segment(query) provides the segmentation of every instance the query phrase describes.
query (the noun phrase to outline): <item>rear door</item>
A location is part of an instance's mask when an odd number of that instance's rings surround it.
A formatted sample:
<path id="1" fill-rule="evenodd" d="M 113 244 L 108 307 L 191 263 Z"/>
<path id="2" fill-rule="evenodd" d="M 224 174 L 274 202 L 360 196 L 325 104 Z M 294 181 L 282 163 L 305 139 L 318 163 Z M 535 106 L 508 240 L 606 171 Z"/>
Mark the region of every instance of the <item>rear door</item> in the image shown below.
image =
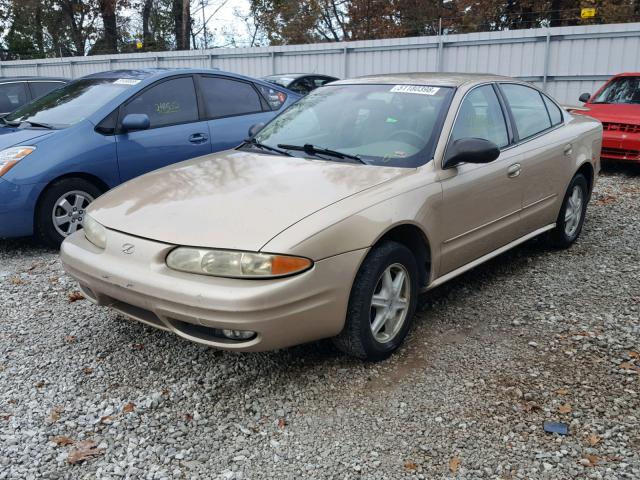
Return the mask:
<path id="1" fill-rule="evenodd" d="M 147 114 L 150 120 L 150 128 L 146 130 L 127 132 L 122 132 L 120 127 L 116 136 L 118 161 L 122 182 L 142 174 L 170 164 L 210 153 L 211 145 L 208 127 L 206 120 L 200 120 L 200 116 L 193 77 L 188 75 L 161 80 L 150 86 L 123 104 L 119 111 L 119 125 L 127 114 Z"/>
<path id="2" fill-rule="evenodd" d="M 566 187 L 568 167 L 573 164 L 573 144 L 566 137 L 563 125 L 563 115 L 558 106 L 538 90 L 521 84 L 501 83 L 500 88 L 513 120 L 516 139 L 516 149 L 522 156 L 520 173 L 522 189 L 522 236 L 555 222 L 559 206 L 559 202 L 562 198 Z"/>
<path id="3" fill-rule="evenodd" d="M 212 151 L 216 152 L 233 148 L 239 145 L 248 135 L 249 128 L 256 123 L 266 123 L 275 115 L 269 104 L 275 101 L 274 107 L 280 107 L 284 100 L 278 104 L 278 98 L 276 89 L 262 87 L 274 94 L 274 100 L 265 99 L 252 82 L 234 78 L 214 75 L 199 75 L 198 80 L 199 90 L 204 112 L 208 121 L 208 129 L 211 139 Z"/>
<path id="4" fill-rule="evenodd" d="M 443 275 L 511 242 L 520 236 L 520 219 L 522 182 L 518 172 L 521 155 L 512 146 L 512 137 L 510 125 L 507 121 L 505 108 L 501 102 L 493 85 L 485 84 L 474 88 L 467 93 L 461 104 L 450 136 L 449 143 L 462 138 L 483 138 L 491 141 L 500 147 L 501 153 L 497 159 L 487 164 L 470 164 L 464 163 L 442 171 L 443 207 L 442 225 L 443 231 L 443 242 L 441 246 L 441 263 L 439 271 Z"/>

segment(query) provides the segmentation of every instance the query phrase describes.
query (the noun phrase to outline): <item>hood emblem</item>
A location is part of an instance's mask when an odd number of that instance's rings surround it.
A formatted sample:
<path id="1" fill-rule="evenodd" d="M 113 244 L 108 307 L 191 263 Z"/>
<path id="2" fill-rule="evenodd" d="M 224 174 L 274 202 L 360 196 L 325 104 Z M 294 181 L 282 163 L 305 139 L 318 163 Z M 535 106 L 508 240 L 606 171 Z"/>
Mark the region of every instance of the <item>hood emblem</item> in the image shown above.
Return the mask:
<path id="1" fill-rule="evenodd" d="M 132 244 L 128 243 L 124 243 L 121 248 L 121 249 L 123 253 L 128 255 L 133 254 L 135 250 L 135 246 Z"/>

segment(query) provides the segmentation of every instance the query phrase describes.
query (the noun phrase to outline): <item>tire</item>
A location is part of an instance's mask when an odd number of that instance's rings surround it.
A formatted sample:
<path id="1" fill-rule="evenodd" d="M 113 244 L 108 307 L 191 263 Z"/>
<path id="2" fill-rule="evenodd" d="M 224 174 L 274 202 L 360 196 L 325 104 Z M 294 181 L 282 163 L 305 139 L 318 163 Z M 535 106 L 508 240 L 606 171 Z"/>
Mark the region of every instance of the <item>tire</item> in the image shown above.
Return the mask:
<path id="1" fill-rule="evenodd" d="M 377 361 L 385 359 L 400 347 L 410 328 L 416 308 L 418 293 L 418 269 L 415 258 L 410 250 L 402 244 L 391 241 L 386 241 L 369 252 L 358 272 L 352 286 L 344 329 L 333 341 L 336 347 L 344 353 L 364 360 Z M 398 273 L 404 273 L 406 281 L 400 286 L 397 297 L 387 288 L 389 279 L 399 281 Z M 376 321 L 383 326 L 375 334 Z M 379 306 L 372 306 L 375 293 Z M 400 310 L 404 299 L 406 306 L 406 310 Z M 391 277 L 385 277 L 388 271 Z M 385 302 L 389 307 L 381 306 Z"/>
<path id="2" fill-rule="evenodd" d="M 577 239 L 581 232 L 584 222 L 589 192 L 588 182 L 584 175 L 579 173 L 574 176 L 566 192 L 561 209 L 556 222 L 556 227 L 549 232 L 548 239 L 549 244 L 554 248 L 563 249 L 570 247 Z M 576 201 L 580 201 L 579 207 L 576 211 Z M 576 212 L 580 215 L 576 222 Z"/>
<path id="3" fill-rule="evenodd" d="M 102 191 L 96 185 L 82 178 L 67 178 L 54 182 L 45 189 L 40 198 L 36 208 L 35 219 L 35 229 L 37 238 L 51 247 L 58 248 L 66 237 L 80 228 L 83 219 L 86 206 L 97 197 L 101 195 Z M 54 215 L 60 218 L 68 217 L 69 221 L 59 225 L 54 220 Z M 61 206 L 61 201 L 66 198 L 68 202 Z"/>

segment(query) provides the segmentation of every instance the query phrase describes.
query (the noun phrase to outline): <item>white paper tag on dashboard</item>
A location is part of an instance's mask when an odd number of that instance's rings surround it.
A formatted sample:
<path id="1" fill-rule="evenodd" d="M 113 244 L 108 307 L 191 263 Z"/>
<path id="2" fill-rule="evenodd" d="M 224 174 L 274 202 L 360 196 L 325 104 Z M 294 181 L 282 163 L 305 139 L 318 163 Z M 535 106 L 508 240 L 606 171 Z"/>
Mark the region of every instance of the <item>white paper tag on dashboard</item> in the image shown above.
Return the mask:
<path id="1" fill-rule="evenodd" d="M 404 93 L 426 95 L 433 96 L 439 91 L 438 87 L 425 86 L 415 85 L 395 85 L 389 92 L 396 93 Z"/>
<path id="2" fill-rule="evenodd" d="M 121 78 L 112 83 L 119 85 L 134 85 L 138 84 L 142 80 L 135 79 L 131 79 Z"/>

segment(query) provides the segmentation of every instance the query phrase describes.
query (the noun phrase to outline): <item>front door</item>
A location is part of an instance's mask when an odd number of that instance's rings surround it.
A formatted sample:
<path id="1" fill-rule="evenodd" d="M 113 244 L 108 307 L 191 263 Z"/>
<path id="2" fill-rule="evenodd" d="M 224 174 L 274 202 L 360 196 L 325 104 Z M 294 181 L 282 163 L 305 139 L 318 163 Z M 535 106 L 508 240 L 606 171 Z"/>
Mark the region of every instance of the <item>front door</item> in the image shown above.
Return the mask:
<path id="1" fill-rule="evenodd" d="M 449 142 L 468 137 L 488 139 L 501 148 L 500 156 L 493 162 L 486 164 L 460 164 L 455 167 L 442 171 L 441 183 L 443 192 L 441 262 L 439 270 L 440 276 L 448 273 L 520 237 L 521 181 L 519 170 L 522 157 L 514 148 L 508 148 L 510 143 L 509 132 L 503 110 L 492 85 L 483 85 L 471 90 L 463 100 Z"/>
<path id="2" fill-rule="evenodd" d="M 121 107 L 120 119 L 131 113 L 148 115 L 150 122 L 150 129 L 120 133 L 116 136 L 118 161 L 121 179 L 125 181 L 155 169 L 181 161 L 210 153 L 211 145 L 208 126 L 205 120 L 200 120 L 193 78 L 188 75 L 159 82 L 144 90 Z"/>

